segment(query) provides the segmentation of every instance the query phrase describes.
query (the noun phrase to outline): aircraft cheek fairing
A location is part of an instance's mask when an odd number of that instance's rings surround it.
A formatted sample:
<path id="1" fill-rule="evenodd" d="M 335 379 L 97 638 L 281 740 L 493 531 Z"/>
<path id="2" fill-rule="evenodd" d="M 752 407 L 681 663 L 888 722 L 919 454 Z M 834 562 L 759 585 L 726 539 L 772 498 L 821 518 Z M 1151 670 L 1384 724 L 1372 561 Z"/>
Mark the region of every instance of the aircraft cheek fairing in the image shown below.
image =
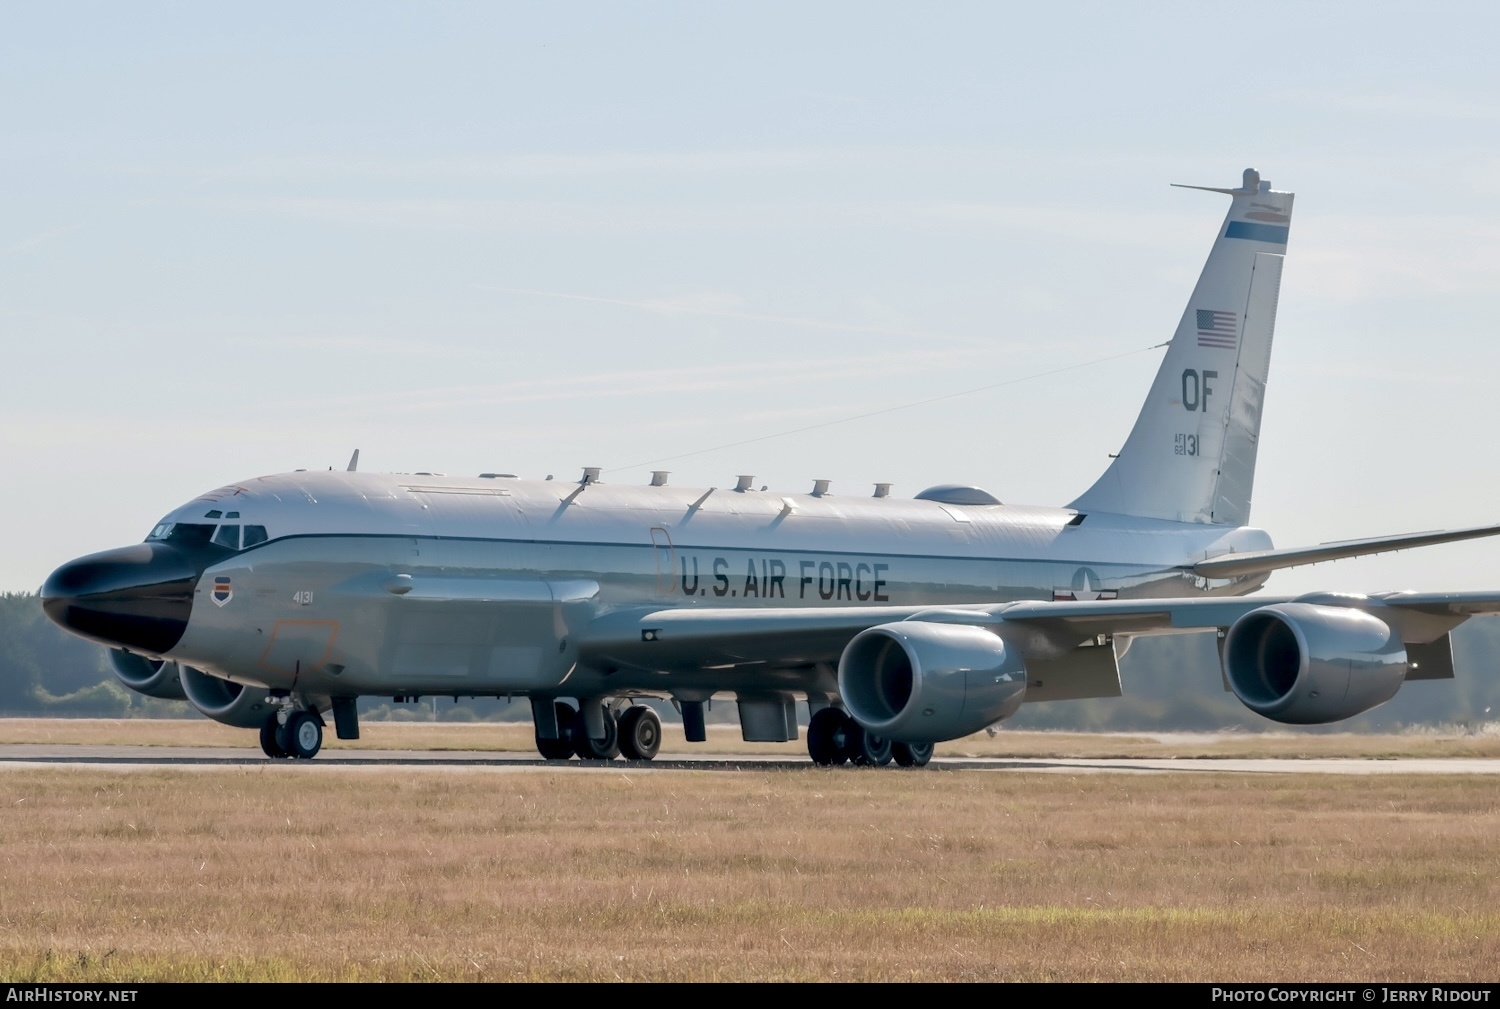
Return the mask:
<path id="1" fill-rule="evenodd" d="M 67 629 L 111 646 L 116 674 L 134 690 L 187 700 L 207 716 L 257 730 L 269 757 L 315 755 L 330 707 L 341 737 L 357 737 L 357 696 L 529 696 L 540 750 L 547 757 L 654 757 L 661 723 L 636 697 L 672 697 L 690 740 L 703 738 L 703 703 L 717 693 L 735 695 L 746 740 L 796 739 L 795 698 L 808 702 L 808 751 L 816 762 L 925 763 L 934 744 L 1009 717 L 1022 702 L 1118 695 L 1117 653 L 1136 634 L 1218 631 L 1225 639 L 1225 680 L 1250 709 L 1288 724 L 1338 720 L 1385 701 L 1408 679 L 1452 676 L 1448 631 L 1466 617 L 1500 607 L 1500 593 L 1242 599 L 1279 567 L 1496 533 L 1495 527 L 1396 536 L 1280 551 L 1248 521 L 1281 272 L 1294 200 L 1248 171 L 1232 202 L 1133 431 L 1100 480 L 1065 509 L 1003 505 L 978 488 L 936 487 L 912 500 L 842 496 L 753 492 L 746 478 L 733 490 L 602 484 L 592 469 L 578 483 L 355 472 L 303 472 L 266 477 L 213 491 L 171 513 L 145 543 L 67 563 L 42 591 L 47 615 Z"/>

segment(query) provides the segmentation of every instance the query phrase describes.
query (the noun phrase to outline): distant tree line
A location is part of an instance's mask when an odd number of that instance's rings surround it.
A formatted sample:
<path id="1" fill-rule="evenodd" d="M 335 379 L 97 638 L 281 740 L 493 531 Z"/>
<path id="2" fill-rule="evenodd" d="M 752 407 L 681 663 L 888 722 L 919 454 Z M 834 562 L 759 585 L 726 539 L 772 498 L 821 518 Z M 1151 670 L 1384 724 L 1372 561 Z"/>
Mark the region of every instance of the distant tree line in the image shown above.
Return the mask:
<path id="1" fill-rule="evenodd" d="M 1279 727 L 1249 712 L 1223 687 L 1213 634 L 1138 638 L 1120 661 L 1124 697 L 1025 706 L 1006 726 L 1017 728 L 1183 731 L 1236 727 L 1254 731 Z M 30 593 L 0 594 L 0 716 L 183 717 L 194 713 L 186 703 L 147 698 L 123 686 L 112 674 L 105 649 L 63 632 L 44 617 L 38 596 Z M 1334 730 L 1378 731 L 1413 725 L 1477 725 L 1500 718 L 1500 618 L 1476 618 L 1453 632 L 1457 679 L 1414 682 L 1403 687 L 1394 700 L 1369 713 L 1327 728 Z M 367 698 L 361 706 L 367 717 L 513 720 L 529 717 L 529 705 L 492 699 L 423 701 L 420 705 L 392 706 L 387 698 Z M 714 703 L 714 721 L 734 719 L 734 705 L 726 700 Z"/>

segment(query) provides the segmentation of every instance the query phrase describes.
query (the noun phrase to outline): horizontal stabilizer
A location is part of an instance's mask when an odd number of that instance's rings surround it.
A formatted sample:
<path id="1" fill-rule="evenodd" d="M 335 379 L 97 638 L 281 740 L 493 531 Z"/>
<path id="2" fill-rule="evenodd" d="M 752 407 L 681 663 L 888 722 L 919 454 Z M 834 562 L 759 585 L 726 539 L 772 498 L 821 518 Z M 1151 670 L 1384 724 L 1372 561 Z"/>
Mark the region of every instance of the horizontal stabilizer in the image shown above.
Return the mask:
<path id="1" fill-rule="evenodd" d="M 1333 542 L 1314 546 L 1228 554 L 1197 562 L 1189 567 L 1194 574 L 1211 578 L 1232 578 L 1340 559 L 1491 536 L 1500 534 L 1500 524 L 1460 529 L 1433 531 Z"/>

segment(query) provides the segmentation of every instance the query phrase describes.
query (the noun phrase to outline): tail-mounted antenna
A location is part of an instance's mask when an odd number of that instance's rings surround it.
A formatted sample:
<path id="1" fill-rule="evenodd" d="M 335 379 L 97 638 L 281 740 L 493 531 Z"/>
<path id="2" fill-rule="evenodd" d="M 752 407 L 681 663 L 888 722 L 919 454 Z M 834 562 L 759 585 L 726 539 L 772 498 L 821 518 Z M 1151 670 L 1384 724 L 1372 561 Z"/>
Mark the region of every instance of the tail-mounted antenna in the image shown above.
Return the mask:
<path id="1" fill-rule="evenodd" d="M 1270 183 L 1261 181 L 1258 171 L 1252 168 L 1246 168 L 1243 174 L 1243 185 L 1237 189 L 1197 186 L 1181 184 L 1171 184 L 1171 186 L 1219 193 L 1233 196 L 1242 195 L 1250 195 L 1270 189 Z"/>

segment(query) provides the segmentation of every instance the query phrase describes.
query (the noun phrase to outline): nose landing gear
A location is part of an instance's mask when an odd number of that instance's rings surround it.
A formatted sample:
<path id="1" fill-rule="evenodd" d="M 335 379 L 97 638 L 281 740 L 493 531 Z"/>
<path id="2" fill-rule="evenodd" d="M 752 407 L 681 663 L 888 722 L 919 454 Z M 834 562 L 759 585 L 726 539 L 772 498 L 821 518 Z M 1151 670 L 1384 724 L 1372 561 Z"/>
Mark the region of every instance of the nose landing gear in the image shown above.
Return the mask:
<path id="1" fill-rule="evenodd" d="M 262 725 L 260 731 L 260 742 L 263 753 L 274 759 L 296 758 L 304 760 L 314 758 L 321 748 L 323 735 L 323 721 L 316 712 L 304 710 L 294 710 L 270 716 Z"/>

